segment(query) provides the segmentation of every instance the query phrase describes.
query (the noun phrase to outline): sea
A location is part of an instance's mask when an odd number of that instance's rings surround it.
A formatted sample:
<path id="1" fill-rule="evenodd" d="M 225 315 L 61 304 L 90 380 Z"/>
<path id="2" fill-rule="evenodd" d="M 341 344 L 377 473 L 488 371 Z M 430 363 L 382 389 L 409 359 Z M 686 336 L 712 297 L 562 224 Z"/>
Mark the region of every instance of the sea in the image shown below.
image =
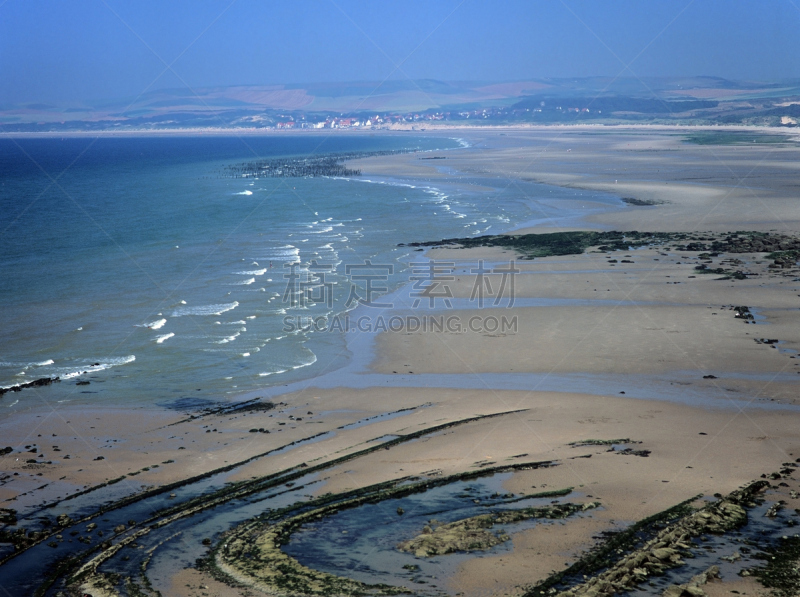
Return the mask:
<path id="1" fill-rule="evenodd" d="M 354 307 L 375 302 L 410 281 L 420 266 L 421 252 L 405 243 L 498 233 L 533 224 L 567 225 L 588 212 L 580 208 L 587 199 L 618 209 L 623 204 L 615 197 L 518 181 L 451 176 L 433 181 L 370 177 L 246 178 L 229 176 L 228 166 L 264 159 L 305 157 L 344 152 L 413 151 L 418 159 L 475 150 L 467 141 L 452 136 L 376 135 L 347 136 L 201 136 L 0 138 L 0 387 L 8 388 L 43 378 L 59 378 L 59 384 L 5 393 L 0 399 L 0 412 L 41 403 L 133 404 L 188 409 L 230 400 L 258 389 L 309 379 L 343 366 L 350 359 L 344 331 L 324 325 Z"/>

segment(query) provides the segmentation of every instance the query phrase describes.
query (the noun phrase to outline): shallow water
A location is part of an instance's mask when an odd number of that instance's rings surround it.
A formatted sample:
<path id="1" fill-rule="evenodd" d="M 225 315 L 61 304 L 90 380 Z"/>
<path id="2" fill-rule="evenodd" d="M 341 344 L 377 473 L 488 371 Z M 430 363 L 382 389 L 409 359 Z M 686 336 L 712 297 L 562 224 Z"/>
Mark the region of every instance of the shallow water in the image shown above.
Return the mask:
<path id="1" fill-rule="evenodd" d="M 554 502 L 565 503 L 579 495 L 574 493 L 561 498 L 543 498 L 514 501 L 502 498 L 497 494 L 505 494 L 501 484 L 512 476 L 509 472 L 482 479 L 454 483 L 418 494 L 371 504 L 344 511 L 303 527 L 292 536 L 284 551 L 309 567 L 371 583 L 403 584 L 417 592 L 428 594 L 431 590 L 449 592 L 446 582 L 459 564 L 471 558 L 508 552 L 513 544 L 509 541 L 482 552 L 456 553 L 428 558 L 419 558 L 396 549 L 397 544 L 417 536 L 432 519 L 446 523 L 498 510 L 545 506 Z M 542 524 L 568 524 L 583 514 L 577 514 L 563 520 L 531 520 L 494 527 L 492 531 L 518 532 Z M 398 507 L 404 509 L 402 516 L 397 513 Z M 410 570 L 403 566 L 415 567 L 419 570 Z"/>
<path id="2" fill-rule="evenodd" d="M 347 364 L 343 335 L 286 328 L 285 315 L 328 317 L 346 310 L 351 285 L 344 268 L 369 261 L 394 268 L 376 287 L 391 290 L 408 281 L 417 252 L 398 243 L 498 232 L 539 221 L 563 226 L 563 220 L 587 214 L 586 200 L 612 208 L 622 204 L 614 196 L 498 179 L 470 178 L 432 183 L 371 178 L 237 179 L 219 177 L 224 166 L 262 157 L 341 151 L 463 147 L 456 138 L 376 137 L 348 138 L 230 138 L 20 139 L 0 142 L 0 277 L 5 281 L 0 290 L 0 386 L 7 387 L 43 377 L 60 376 L 62 383 L 3 396 L 0 405 L 22 408 L 34 397 L 53 402 L 167 403 L 194 398 L 216 400 L 261 387 L 305 379 Z M 300 305 L 289 262 L 299 262 L 295 275 L 324 272 L 324 278 L 308 278 L 311 300 Z M 54 177 L 61 175 L 56 185 L 38 167 Z M 79 378 L 91 384 L 76 387 Z"/>

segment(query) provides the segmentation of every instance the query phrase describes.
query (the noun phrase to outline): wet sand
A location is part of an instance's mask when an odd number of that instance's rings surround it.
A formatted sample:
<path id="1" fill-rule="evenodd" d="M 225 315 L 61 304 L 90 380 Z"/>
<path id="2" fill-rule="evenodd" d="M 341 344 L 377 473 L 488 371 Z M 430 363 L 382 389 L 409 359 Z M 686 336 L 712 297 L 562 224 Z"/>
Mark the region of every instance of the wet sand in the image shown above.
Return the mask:
<path id="1" fill-rule="evenodd" d="M 377 339 L 369 370 L 384 375 L 474 375 L 474 386 L 468 389 L 424 387 L 314 388 L 273 397 L 275 410 L 246 414 L 209 415 L 187 421 L 185 414 L 159 409 L 100 409 L 78 404 L 56 407 L 43 403 L 0 420 L 0 434 L 15 451 L 1 458 L 0 506 L 28 511 L 95 484 L 126 475 L 122 490 L 130 493 L 208 471 L 328 431 L 330 435 L 239 467 L 230 480 L 242 480 L 305 463 L 317 463 L 360 449 L 377 437 L 413 431 L 472 416 L 519 410 L 525 411 L 470 423 L 385 451 L 381 450 L 327 471 L 319 491 L 339 492 L 407 475 L 446 475 L 525 457 L 526 461 L 554 460 L 558 467 L 515 473 L 505 487 L 516 495 L 574 486 L 578 500 L 599 499 L 604 508 L 578 520 L 512 534 L 513 551 L 468 560 L 442 580 L 450 592 L 466 595 L 520 594 L 522 589 L 577 558 L 602 530 L 613 530 L 699 494 L 725 493 L 800 456 L 796 377 L 800 368 L 800 283 L 797 270 L 771 270 L 763 253 L 715 256 L 708 268 L 734 256 L 754 275 L 745 280 L 717 280 L 718 276 L 697 274 L 698 254 L 654 248 L 608 254 L 593 253 L 520 262 L 512 308 L 438 310 L 466 321 L 474 315 L 517 318 L 515 331 L 383 333 Z M 800 149 L 793 146 L 699 146 L 682 143 L 680 129 L 574 129 L 458 131 L 473 147 L 440 153 L 446 160 L 422 160 L 410 153 L 359 160 L 364 175 L 469 184 L 472 177 L 490 177 L 509 185 L 521 180 L 606 192 L 655 204 L 620 208 L 587 214 L 586 228 L 661 231 L 800 231 L 796 196 Z M 619 389 L 592 392 L 488 389 L 480 374 L 606 375 L 619 380 Z M 170 595 L 248 595 L 253 591 L 226 587 L 194 570 L 175 574 Z M 432 249 L 427 256 L 474 267 L 479 260 L 508 261 L 515 253 L 498 249 Z M 618 438 L 642 441 L 633 447 L 652 451 L 648 457 L 615 454 L 603 446 L 570 447 L 572 441 Z M 698 401 L 643 400 L 630 397 L 653 381 L 672 384 Z M 454 297 L 469 299 L 477 278 L 465 273 L 449 284 Z M 708 593 L 728 586 L 754 595 L 753 580 L 726 579 Z M 748 305 L 758 317 L 754 325 L 734 316 L 735 305 Z M 553 303 L 525 307 L 524 300 L 546 300 Z M 780 339 L 778 347 L 757 340 Z M 411 408 L 390 418 L 379 415 Z M 23 448 L 36 443 L 37 455 Z M 255 427 L 271 433 L 249 433 Z"/>

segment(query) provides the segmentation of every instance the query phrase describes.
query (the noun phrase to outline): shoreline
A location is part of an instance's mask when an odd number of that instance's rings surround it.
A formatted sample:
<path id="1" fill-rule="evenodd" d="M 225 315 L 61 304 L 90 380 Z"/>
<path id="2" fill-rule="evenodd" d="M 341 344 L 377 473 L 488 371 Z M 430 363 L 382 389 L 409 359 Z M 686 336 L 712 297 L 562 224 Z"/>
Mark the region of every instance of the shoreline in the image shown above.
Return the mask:
<path id="1" fill-rule="evenodd" d="M 419 134 L 424 133 L 434 134 L 444 131 L 459 131 L 482 133 L 497 131 L 504 132 L 575 131 L 651 131 L 747 131 L 777 133 L 785 134 L 790 137 L 800 137 L 800 131 L 790 127 L 775 127 L 751 125 L 677 125 L 655 124 L 624 124 L 573 124 L 509 125 L 426 125 L 422 128 L 418 125 L 395 125 L 387 128 L 305 129 L 219 128 L 212 127 L 165 129 L 114 130 L 82 131 L 2 132 L 5 138 L 66 137 L 96 137 L 155 136 L 246 136 L 339 135 L 373 135 L 403 133 Z"/>
<path id="2" fill-rule="evenodd" d="M 603 502 L 605 509 L 570 525 L 560 538 L 534 528 L 512 534 L 513 549 L 466 560 L 446 582 L 451 592 L 500 594 L 542 578 L 593 543 L 594 534 L 614 527 L 613 520 L 637 520 L 698 494 L 731 491 L 800 452 L 794 417 L 799 344 L 793 272 L 771 269 L 762 252 L 703 258 L 702 253 L 655 246 L 626 251 L 600 252 L 518 261 L 517 304 L 501 312 L 518 317 L 521 327 L 515 334 L 441 333 L 355 334 L 346 338 L 351 357 L 346 367 L 328 374 L 238 395 L 236 404 L 255 398 L 272 400 L 276 407 L 263 412 L 202 415 L 180 423 L 181 414 L 165 410 L 137 449 L 131 438 L 97 435 L 98 445 L 123 438 L 127 458 L 120 460 L 111 446 L 107 463 L 144 486 L 238 462 L 272 447 L 280 452 L 239 465 L 229 479 L 238 482 L 299 466 L 328 461 L 376 441 L 475 415 L 488 416 L 525 407 L 527 414 L 506 414 L 492 422 L 476 421 L 404 446 L 388 448 L 332 468 L 312 493 L 341 492 L 406 475 L 435 476 L 473 470 L 524 454 L 532 460 L 562 459 L 563 467 L 515 475 L 503 484 L 512 493 L 578 484 Z M 697 210 L 712 207 L 719 190 L 687 192 L 683 187 L 660 191 L 670 202 L 590 215 L 591 230 L 622 222 L 623 228 L 690 230 L 758 230 L 746 217 L 738 228 L 729 227 L 744 196 L 721 190 L 736 206 L 711 226 L 698 226 Z M 521 149 L 496 146 L 458 150 L 453 172 L 509 178 L 538 153 L 535 139 Z M 424 256 L 457 263 L 451 287 L 456 315 L 467 317 L 478 310 L 465 310 L 477 276 L 466 270 L 482 259 L 492 264 L 509 260 L 514 253 L 490 248 L 461 249 L 429 248 Z M 411 181 L 424 180 L 432 186 L 457 174 L 437 172 L 431 163 L 410 163 L 407 154 L 362 160 L 366 171 L 390 177 L 405 169 Z M 591 438 L 610 441 L 614 437 L 642 441 L 649 460 L 590 449 L 576 452 L 570 443 Z M 638 153 L 615 149 L 613 144 L 552 153 L 561 161 L 604 153 L 606 168 L 635 164 Z M 584 173 L 578 160 L 563 167 L 580 173 L 549 172 L 550 181 L 585 184 L 585 188 L 614 192 L 601 173 Z M 713 268 L 733 257 L 757 277 L 725 282 L 694 274 L 699 264 Z M 207 573 L 194 570 L 174 573 L 174 595 L 195 595 L 202 583 L 216 583 Z M 760 211 L 781 208 L 783 180 L 773 179 L 770 194 L 762 193 Z M 645 184 L 629 175 L 624 187 L 634 198 L 649 199 L 656 183 Z M 764 320 L 753 325 L 734 316 L 734 305 L 750 305 Z M 133 427 L 134 415 L 121 409 L 117 421 L 107 412 L 106 429 Z M 408 313 L 410 281 L 390 293 L 407 304 L 390 312 Z M 571 554 L 542 559 L 533 569 L 526 564 L 548 549 Z M 94 411 L 88 408 L 77 437 L 89 436 Z M 162 455 L 178 454 L 175 464 L 150 467 Z M 798 232 L 798 216 L 784 221 L 783 229 Z M 49 433 L 70 434 L 70 427 L 42 432 L 49 443 Z M 760 338 L 780 338 L 780 345 L 758 342 Z M 91 469 L 80 479 L 103 478 Z M 556 162 L 552 160 L 536 167 L 544 170 Z M 176 579 L 191 580 L 189 590 Z"/>
<path id="3" fill-rule="evenodd" d="M 345 335 L 348 349 L 352 354 L 347 364 L 334 372 L 301 379 L 288 384 L 280 383 L 222 398 L 221 404 L 238 404 L 258 397 L 278 399 L 283 395 L 308 387 L 333 388 L 337 387 L 364 388 L 374 385 L 386 386 L 386 378 L 370 373 L 372 363 L 380 360 L 379 349 L 376 345 L 378 333 L 363 337 Z M 513 390 L 532 383 L 546 391 L 555 391 L 558 386 L 567 387 L 566 391 L 586 392 L 591 386 L 590 394 L 607 395 L 615 385 L 632 385 L 623 383 L 624 377 L 584 374 L 584 378 L 576 383 L 565 377 L 554 376 L 552 371 L 540 373 L 518 373 L 511 376 L 497 372 L 489 375 L 505 375 L 505 379 L 497 377 L 497 385 L 486 386 L 496 390 L 507 389 Z M 467 388 L 486 383 L 478 376 L 472 381 L 457 381 L 453 375 L 423 376 L 416 372 L 415 377 L 401 376 L 390 385 L 398 388 L 411 387 L 421 384 L 427 387 L 458 387 Z M 464 185 L 453 180 L 454 174 L 446 174 L 433 179 L 418 178 L 414 176 L 390 176 L 385 178 L 389 184 L 406 185 L 434 189 L 437 180 L 450 184 Z M 500 234 L 519 234 L 550 231 L 549 227 L 523 227 L 513 226 Z M 446 258 L 467 261 L 471 259 L 446 250 L 430 249 L 423 254 L 437 257 L 443 253 Z M 671 395 L 667 387 L 656 387 L 639 394 L 644 400 L 651 400 L 661 394 L 667 396 Z M 403 296 L 406 303 L 410 302 L 408 296 L 412 283 L 406 282 L 386 296 Z M 151 410 L 169 417 L 170 409 L 163 407 L 138 405 L 137 409 Z M 714 402 L 696 396 L 681 400 L 685 405 L 698 400 L 713 409 Z M 587 224 L 576 229 L 597 229 L 597 223 L 590 220 L 583 220 Z M 476 253 L 478 258 L 484 256 L 481 249 L 469 249 L 464 253 Z M 780 405 L 763 404 L 753 406 L 782 409 Z M 640 383 L 652 385 L 654 379 L 645 377 Z M 408 158 L 407 155 L 388 156 L 388 160 Z M 90 405 L 75 405 L 89 412 L 94 408 Z M 608 212 L 620 210 L 605 205 L 602 211 Z M 470 151 L 470 147 L 450 149 L 446 151 Z M 628 390 L 628 398 L 639 399 L 636 394 Z M 288 134 L 311 132 L 307 131 L 284 131 Z M 594 127 L 577 126 L 573 128 L 593 129 Z M 404 311 L 401 307 L 395 309 L 389 313 Z M 565 127 L 540 127 L 549 130 Z M 734 400 L 730 408 L 739 408 Z M 580 187 L 595 190 L 596 186 Z"/>

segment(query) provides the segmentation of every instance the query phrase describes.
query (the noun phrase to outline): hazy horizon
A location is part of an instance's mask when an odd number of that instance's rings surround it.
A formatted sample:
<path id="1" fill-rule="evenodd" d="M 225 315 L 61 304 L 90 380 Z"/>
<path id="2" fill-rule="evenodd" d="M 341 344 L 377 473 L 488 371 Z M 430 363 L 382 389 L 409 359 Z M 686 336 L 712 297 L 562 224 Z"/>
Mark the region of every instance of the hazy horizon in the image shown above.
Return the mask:
<path id="1" fill-rule="evenodd" d="M 243 85 L 247 86 L 424 80 L 505 82 L 547 78 L 614 77 L 633 78 L 699 76 L 758 81 L 800 78 L 800 41 L 796 35 L 800 8 L 790 0 L 766 4 L 742 1 L 620 2 L 611 9 L 600 2 L 462 2 L 376 4 L 357 1 L 302 1 L 290 5 L 239 0 L 169 3 L 141 2 L 134 5 L 110 0 L 64 4 L 48 0 L 33 3 L 11 0 L 0 5 L 0 73 L 5 83 L 0 90 L 0 104 L 43 103 L 61 105 L 115 98 L 134 98 L 152 91 Z"/>

